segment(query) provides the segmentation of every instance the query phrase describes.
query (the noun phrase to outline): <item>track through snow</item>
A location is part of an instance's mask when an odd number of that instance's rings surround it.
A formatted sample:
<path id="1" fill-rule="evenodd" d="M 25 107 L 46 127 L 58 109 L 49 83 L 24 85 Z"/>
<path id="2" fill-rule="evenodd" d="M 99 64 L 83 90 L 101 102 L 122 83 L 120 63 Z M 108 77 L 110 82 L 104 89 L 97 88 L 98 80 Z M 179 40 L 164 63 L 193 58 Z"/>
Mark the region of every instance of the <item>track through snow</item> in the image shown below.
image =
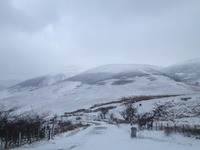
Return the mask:
<path id="1" fill-rule="evenodd" d="M 79 132 L 75 131 L 57 136 L 52 140 L 48 142 L 44 141 L 20 148 L 17 150 L 75 150 L 123 150 L 121 149 L 128 150 L 134 150 L 132 149 L 141 150 L 153 150 L 157 149 L 168 150 L 199 150 L 200 145 L 200 141 L 195 139 L 183 137 L 178 135 L 165 136 L 163 132 L 157 131 L 139 131 L 137 134 L 137 138 L 133 139 L 130 138 L 130 126 L 119 126 L 111 125 L 104 123 L 99 124 L 94 124 L 84 130 L 80 128 Z"/>

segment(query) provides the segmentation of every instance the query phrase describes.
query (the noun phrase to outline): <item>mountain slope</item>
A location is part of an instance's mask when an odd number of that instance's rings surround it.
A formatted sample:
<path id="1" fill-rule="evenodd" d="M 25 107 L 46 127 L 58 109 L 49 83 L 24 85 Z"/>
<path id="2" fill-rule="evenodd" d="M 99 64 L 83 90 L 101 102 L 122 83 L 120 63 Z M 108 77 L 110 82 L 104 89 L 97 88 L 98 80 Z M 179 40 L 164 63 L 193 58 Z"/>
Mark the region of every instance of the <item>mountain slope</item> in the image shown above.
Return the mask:
<path id="1" fill-rule="evenodd" d="M 101 66 L 93 68 L 82 73 L 76 76 L 70 78 L 67 80 L 74 81 L 79 81 L 83 83 L 92 84 L 103 84 L 105 80 L 115 79 L 119 81 L 118 83 L 116 80 L 116 83 L 123 84 L 129 83 L 127 79 L 137 77 L 147 76 L 147 77 L 151 75 L 149 74 L 161 75 L 162 73 L 154 69 L 159 67 L 147 65 L 103 65 L 105 66 Z"/>
<path id="2" fill-rule="evenodd" d="M 16 84 L 21 82 L 21 80 L 17 79 L 12 79 L 8 80 L 0 80 L 0 91 L 10 87 Z"/>
<path id="3" fill-rule="evenodd" d="M 163 68 L 163 72 L 169 76 L 177 81 L 180 81 L 190 85 L 200 86 L 200 58 L 196 59 L 187 61 L 177 64 L 170 66 L 164 69 Z"/>
<path id="4" fill-rule="evenodd" d="M 12 92 L 17 92 L 30 91 L 34 90 L 47 86 L 54 84 L 58 82 L 60 82 L 67 78 L 71 77 L 82 72 L 83 70 L 82 68 L 76 67 L 70 66 L 72 67 L 68 67 L 64 69 L 66 70 L 54 72 L 50 74 L 34 78 L 26 80 L 15 85 L 9 88 L 9 91 Z"/>
<path id="5" fill-rule="evenodd" d="M 112 70 L 113 65 L 107 65 L 91 69 L 80 74 L 66 79 L 56 83 L 45 86 L 41 85 L 44 88 L 40 88 L 33 90 L 24 90 L 21 87 L 21 92 L 4 93 L 0 93 L 0 98 L 2 102 L 9 105 L 17 104 L 23 106 L 23 110 L 28 110 L 33 109 L 39 111 L 50 111 L 63 114 L 62 113 L 66 111 L 70 111 L 78 109 L 85 107 L 89 107 L 97 103 L 108 102 L 118 99 L 125 96 L 142 95 L 154 95 L 177 94 L 182 94 L 195 92 L 191 88 L 191 87 L 181 82 L 177 82 L 171 78 L 165 75 L 161 72 L 156 70 L 154 67 L 145 65 L 114 65 L 114 69 Z M 35 80 L 31 80 L 31 86 L 36 85 L 36 87 L 40 86 L 40 83 L 46 84 L 46 77 L 40 77 Z M 21 83 L 23 87 L 28 87 L 27 84 L 30 83 L 26 81 Z M 20 89 L 18 86 L 16 89 Z"/>

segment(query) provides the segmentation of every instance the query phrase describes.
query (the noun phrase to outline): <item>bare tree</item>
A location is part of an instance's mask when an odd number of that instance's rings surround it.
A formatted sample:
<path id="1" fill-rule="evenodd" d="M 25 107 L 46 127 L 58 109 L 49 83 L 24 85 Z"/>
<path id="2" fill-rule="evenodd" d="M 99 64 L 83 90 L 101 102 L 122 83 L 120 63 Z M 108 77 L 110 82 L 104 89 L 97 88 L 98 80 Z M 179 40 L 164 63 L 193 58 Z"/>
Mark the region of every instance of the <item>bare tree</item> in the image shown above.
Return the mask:
<path id="1" fill-rule="evenodd" d="M 144 128 L 147 124 L 147 128 L 150 129 L 151 128 L 152 130 L 153 125 L 154 117 L 153 113 L 149 112 L 145 112 L 147 113 L 139 114 L 138 114 L 137 118 L 139 127 L 141 130 L 143 126 Z"/>
<path id="2" fill-rule="evenodd" d="M 135 107 L 131 104 L 128 104 L 125 109 L 121 112 L 121 114 L 125 121 L 130 122 L 136 119 L 138 110 L 139 109 Z"/>
<path id="3" fill-rule="evenodd" d="M 109 109 L 107 108 L 102 108 L 100 109 L 101 113 L 100 115 L 102 116 L 102 119 L 106 119 L 106 115 L 109 111 Z"/>

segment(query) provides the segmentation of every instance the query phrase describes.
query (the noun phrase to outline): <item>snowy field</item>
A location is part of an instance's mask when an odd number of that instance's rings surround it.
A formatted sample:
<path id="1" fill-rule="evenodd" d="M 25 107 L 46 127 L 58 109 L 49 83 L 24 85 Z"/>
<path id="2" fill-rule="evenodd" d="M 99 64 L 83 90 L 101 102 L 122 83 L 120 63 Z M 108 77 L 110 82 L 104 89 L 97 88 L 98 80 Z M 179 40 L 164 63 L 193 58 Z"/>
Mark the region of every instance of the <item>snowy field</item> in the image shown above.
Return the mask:
<path id="1" fill-rule="evenodd" d="M 98 106 L 90 110 L 94 111 L 88 112 L 80 112 L 76 113 L 71 116 L 67 116 L 63 118 L 65 121 L 69 120 L 73 122 L 76 121 L 78 116 L 81 117 L 81 121 L 85 122 L 90 124 L 91 126 L 85 129 L 80 129 L 57 135 L 53 139 L 49 141 L 45 140 L 34 143 L 30 145 L 24 145 L 16 150 L 123 150 L 134 150 L 132 149 L 141 150 L 153 150 L 157 149 L 168 150 L 199 150 L 200 144 L 200 140 L 193 137 L 188 138 L 180 134 L 172 134 L 168 135 L 163 131 L 150 131 L 146 130 L 137 132 L 137 138 L 130 138 L 130 125 L 111 125 L 106 123 L 102 121 L 96 122 L 93 120 L 99 120 L 98 115 L 99 117 L 100 112 L 96 112 L 93 110 L 103 107 L 115 106 L 115 108 L 109 110 L 108 114 L 105 116 L 109 119 L 110 114 L 113 113 L 115 117 L 119 119 L 123 119 L 119 112 L 124 111 L 125 105 L 122 103 L 115 103 L 111 104 L 109 103 L 108 105 Z M 200 108 L 200 94 L 190 94 L 178 96 L 154 99 L 148 100 L 144 100 L 134 103 L 134 106 L 138 107 L 138 113 L 152 112 L 155 103 L 162 104 L 166 104 L 168 109 L 169 119 L 165 122 L 174 125 L 182 125 L 199 126 L 200 121 L 198 113 Z M 185 101 L 184 98 L 189 98 Z"/>
<path id="2" fill-rule="evenodd" d="M 27 145 L 17 149 L 20 150 L 123 150 L 121 149 L 128 150 L 134 150 L 132 149 L 141 150 L 153 150 L 157 149 L 168 150 L 199 150 L 200 144 L 200 140 L 195 139 L 191 138 L 187 138 L 180 135 L 173 135 L 165 136 L 164 132 L 158 131 L 141 131 L 137 132 L 137 138 L 130 138 L 130 126 L 124 126 L 126 125 L 120 126 L 111 125 L 104 123 L 99 122 L 101 123 L 97 124 L 93 124 L 86 129 L 81 129 L 74 131 L 58 135 L 52 140 L 39 142 L 31 145 Z"/>

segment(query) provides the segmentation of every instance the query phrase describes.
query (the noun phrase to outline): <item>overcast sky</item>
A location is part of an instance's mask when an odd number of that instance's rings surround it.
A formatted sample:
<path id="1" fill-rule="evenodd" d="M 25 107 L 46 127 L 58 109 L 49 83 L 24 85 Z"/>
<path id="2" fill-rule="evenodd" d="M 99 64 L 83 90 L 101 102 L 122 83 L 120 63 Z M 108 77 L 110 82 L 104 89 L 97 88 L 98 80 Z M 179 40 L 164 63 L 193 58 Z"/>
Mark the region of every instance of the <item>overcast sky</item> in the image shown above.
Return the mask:
<path id="1" fill-rule="evenodd" d="M 0 79 L 19 78 L 26 78 L 40 75 L 65 66 L 75 66 L 92 67 L 105 64 L 149 64 L 161 66 L 166 66 L 189 59 L 200 57 L 200 0 L 0 0 Z"/>

